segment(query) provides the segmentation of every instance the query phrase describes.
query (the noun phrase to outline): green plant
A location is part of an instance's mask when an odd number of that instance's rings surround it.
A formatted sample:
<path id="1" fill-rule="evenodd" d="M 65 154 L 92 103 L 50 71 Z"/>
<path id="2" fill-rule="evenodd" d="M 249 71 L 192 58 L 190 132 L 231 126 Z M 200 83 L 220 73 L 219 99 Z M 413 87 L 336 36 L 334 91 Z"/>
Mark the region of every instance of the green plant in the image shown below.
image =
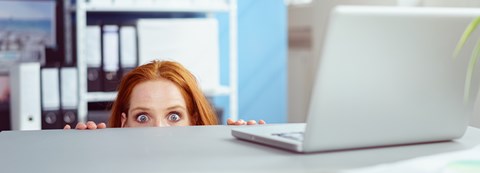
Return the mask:
<path id="1" fill-rule="evenodd" d="M 467 101 L 470 94 L 471 84 L 472 79 L 474 72 L 474 68 L 477 62 L 480 55 L 480 39 L 479 39 L 476 44 L 472 52 L 468 66 L 467 71 L 465 82 L 464 95 L 464 100 Z M 464 32 L 457 45 L 454 52 L 454 58 L 458 57 L 459 54 L 467 41 L 471 35 L 473 33 L 480 23 L 480 17 L 477 17 L 470 23 Z"/>

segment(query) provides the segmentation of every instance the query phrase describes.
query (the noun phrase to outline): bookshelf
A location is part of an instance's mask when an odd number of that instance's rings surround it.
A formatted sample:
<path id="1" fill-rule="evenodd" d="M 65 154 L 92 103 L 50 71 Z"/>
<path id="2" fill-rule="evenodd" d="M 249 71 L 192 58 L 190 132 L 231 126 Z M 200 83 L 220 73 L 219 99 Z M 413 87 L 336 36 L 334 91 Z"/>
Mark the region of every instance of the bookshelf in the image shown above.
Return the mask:
<path id="1" fill-rule="evenodd" d="M 188 12 L 205 13 L 207 17 L 211 17 L 213 12 L 227 12 L 229 15 L 229 69 L 229 86 L 220 86 L 204 89 L 205 96 L 220 96 L 225 95 L 229 96 L 229 118 L 238 119 L 238 87 L 237 48 L 237 0 L 156 0 L 142 1 L 124 0 L 120 1 L 110 0 L 77 0 L 75 5 L 71 7 L 71 11 L 76 13 L 76 17 L 75 22 L 77 43 L 76 50 L 78 77 L 78 93 L 79 97 L 78 114 L 78 118 L 79 122 L 86 122 L 87 118 L 89 102 L 111 101 L 115 99 L 117 92 L 88 92 L 87 75 L 86 46 L 87 13 L 92 12 L 122 12 L 137 13 L 154 12 Z"/>

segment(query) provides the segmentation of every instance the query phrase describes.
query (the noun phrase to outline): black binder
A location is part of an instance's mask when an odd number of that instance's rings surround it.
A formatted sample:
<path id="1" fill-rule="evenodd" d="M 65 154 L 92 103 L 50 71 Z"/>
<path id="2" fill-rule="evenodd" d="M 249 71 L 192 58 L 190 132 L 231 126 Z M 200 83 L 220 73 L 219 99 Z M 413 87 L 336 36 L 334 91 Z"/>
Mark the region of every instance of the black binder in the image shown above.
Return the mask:
<path id="1" fill-rule="evenodd" d="M 103 79 L 104 74 L 103 74 L 101 66 L 102 62 L 101 57 L 101 27 L 96 25 L 94 26 L 87 26 L 86 33 L 87 49 L 86 47 L 87 67 L 87 79 L 88 91 L 91 92 L 99 91 L 103 91 Z"/>
<path id="2" fill-rule="evenodd" d="M 41 92 L 42 100 L 41 98 L 42 104 L 42 129 L 57 129 L 62 128 L 61 118 L 60 103 L 60 90 L 59 75 L 59 71 L 58 67 L 47 67 L 41 69 Z"/>
<path id="3" fill-rule="evenodd" d="M 119 55 L 120 51 L 119 48 L 120 44 L 119 39 L 119 30 L 117 25 L 104 25 L 102 28 L 102 47 L 103 77 L 104 91 L 115 91 L 119 83 L 121 74 L 120 75 L 119 62 Z"/>
<path id="4" fill-rule="evenodd" d="M 78 92 L 78 73 L 76 67 L 62 67 L 60 71 L 60 79 L 61 111 L 61 118 L 60 123 L 62 127 L 68 124 L 73 127 L 77 124 L 78 120 L 78 99 L 79 101 Z"/>

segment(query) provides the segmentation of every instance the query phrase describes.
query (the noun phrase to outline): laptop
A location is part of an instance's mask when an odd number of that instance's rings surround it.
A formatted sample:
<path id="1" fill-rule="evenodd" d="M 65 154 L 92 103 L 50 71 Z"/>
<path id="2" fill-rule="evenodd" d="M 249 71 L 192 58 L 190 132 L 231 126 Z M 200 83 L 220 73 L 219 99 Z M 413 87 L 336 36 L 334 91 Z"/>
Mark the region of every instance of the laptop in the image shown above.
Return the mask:
<path id="1" fill-rule="evenodd" d="M 240 127 L 232 129 L 232 135 L 239 139 L 299 152 L 314 152 L 364 148 L 452 140 L 460 137 L 464 134 L 473 110 L 476 92 L 472 92 L 468 98 L 464 96 L 465 75 L 471 51 L 476 39 L 469 39 L 459 58 L 454 59 L 452 55 L 457 43 L 463 32 L 473 18 L 480 15 L 480 10 L 474 9 L 411 7 L 396 7 L 338 6 L 332 10 L 326 34 L 322 56 L 319 61 L 308 111 L 306 124 L 294 124 Z M 480 75 L 474 75 L 472 90 L 477 91 Z"/>

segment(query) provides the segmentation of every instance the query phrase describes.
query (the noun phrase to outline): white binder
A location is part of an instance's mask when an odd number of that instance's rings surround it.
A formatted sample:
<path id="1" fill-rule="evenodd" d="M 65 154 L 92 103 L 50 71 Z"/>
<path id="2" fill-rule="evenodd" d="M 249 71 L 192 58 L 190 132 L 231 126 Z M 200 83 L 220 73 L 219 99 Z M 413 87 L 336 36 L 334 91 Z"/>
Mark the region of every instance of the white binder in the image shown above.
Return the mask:
<path id="1" fill-rule="evenodd" d="M 63 67 L 60 71 L 60 78 L 61 86 L 60 90 L 61 94 L 61 101 L 62 111 L 63 109 L 62 115 L 63 123 L 74 123 L 77 119 L 77 110 L 79 97 L 78 96 L 78 90 L 77 69 L 73 67 Z"/>
<path id="2" fill-rule="evenodd" d="M 119 39 L 118 26 L 114 25 L 107 25 L 103 26 L 103 59 L 104 65 L 103 70 L 106 72 L 114 72 L 118 71 L 119 67 L 118 68 L 119 56 Z"/>
<path id="3" fill-rule="evenodd" d="M 31 62 L 29 63 L 22 63 L 16 64 L 12 67 L 10 72 L 11 98 L 11 126 L 12 130 L 41 130 L 41 117 L 40 82 L 40 62 Z"/>
<path id="4" fill-rule="evenodd" d="M 44 68 L 41 70 L 42 88 L 42 111 L 44 111 L 44 115 L 43 120 L 48 127 L 43 128 L 56 128 L 59 123 L 60 113 L 59 111 L 60 107 L 60 102 L 59 73 L 58 68 Z"/>
<path id="5" fill-rule="evenodd" d="M 87 26 L 86 31 L 86 43 L 87 41 L 86 48 L 86 57 L 87 65 L 88 67 L 92 67 L 99 68 L 101 65 L 101 31 L 100 26 Z"/>
<path id="6" fill-rule="evenodd" d="M 103 40 L 103 74 L 104 72 L 103 79 L 103 91 L 115 91 L 118 85 L 119 81 L 119 59 L 120 61 L 119 52 L 119 27 L 116 25 L 104 25 L 102 34 Z"/>
<path id="7" fill-rule="evenodd" d="M 102 32 L 100 26 L 87 26 L 86 31 L 86 57 L 87 71 L 88 87 L 88 91 L 102 91 L 102 79 L 101 66 L 102 62 L 101 55 L 101 34 Z"/>

